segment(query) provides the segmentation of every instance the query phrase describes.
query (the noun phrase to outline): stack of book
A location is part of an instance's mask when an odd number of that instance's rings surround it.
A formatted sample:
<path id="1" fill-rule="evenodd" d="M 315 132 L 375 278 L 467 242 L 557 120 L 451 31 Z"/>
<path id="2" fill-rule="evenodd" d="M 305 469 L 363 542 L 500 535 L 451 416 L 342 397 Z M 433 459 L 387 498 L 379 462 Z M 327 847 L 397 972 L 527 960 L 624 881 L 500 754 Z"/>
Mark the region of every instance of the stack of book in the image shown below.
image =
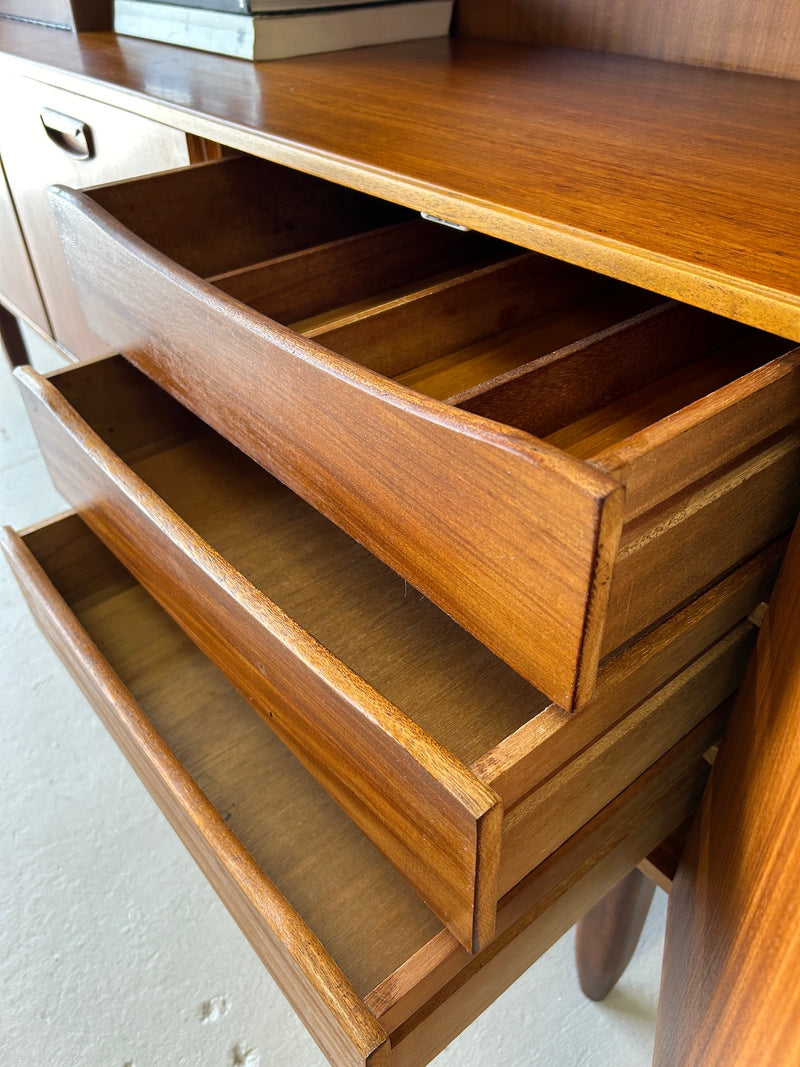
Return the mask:
<path id="1" fill-rule="evenodd" d="M 267 60 L 448 34 L 454 0 L 256 0 L 182 0 L 178 3 L 155 0 L 114 0 L 114 28 L 117 33 L 253 60 Z"/>

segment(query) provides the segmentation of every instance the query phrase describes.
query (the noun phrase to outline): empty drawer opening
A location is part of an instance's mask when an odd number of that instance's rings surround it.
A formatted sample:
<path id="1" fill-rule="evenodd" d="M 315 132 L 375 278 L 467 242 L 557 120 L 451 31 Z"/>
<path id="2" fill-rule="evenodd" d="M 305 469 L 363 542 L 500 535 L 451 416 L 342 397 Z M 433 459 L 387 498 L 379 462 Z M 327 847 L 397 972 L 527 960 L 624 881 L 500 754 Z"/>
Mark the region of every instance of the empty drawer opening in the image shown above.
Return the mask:
<path id="1" fill-rule="evenodd" d="M 109 664 L 126 685 L 150 721 L 252 856 L 315 932 L 363 996 L 441 930 L 441 926 L 402 877 L 336 805 L 223 676 L 140 586 L 130 580 L 121 585 L 123 568 L 78 518 L 74 516 L 26 537 L 26 542 Z M 50 548 L 56 534 L 63 548 L 55 555 Z"/>
<path id="2" fill-rule="evenodd" d="M 205 426 L 119 357 L 59 374 L 59 390 L 92 427 L 180 517 L 274 603 L 331 652 L 468 765 L 550 704 L 547 699 L 410 585 L 247 457 Z"/>

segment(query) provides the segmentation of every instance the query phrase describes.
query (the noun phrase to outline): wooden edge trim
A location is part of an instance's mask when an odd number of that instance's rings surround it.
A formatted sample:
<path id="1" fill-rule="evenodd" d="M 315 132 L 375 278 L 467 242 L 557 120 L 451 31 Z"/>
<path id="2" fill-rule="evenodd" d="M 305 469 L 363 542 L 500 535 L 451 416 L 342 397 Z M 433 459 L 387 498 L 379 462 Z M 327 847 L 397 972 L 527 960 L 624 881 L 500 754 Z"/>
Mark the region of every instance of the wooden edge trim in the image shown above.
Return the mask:
<path id="1" fill-rule="evenodd" d="M 198 645 L 261 712 L 265 693 L 245 674 L 231 675 L 231 663 L 249 659 L 235 648 L 237 614 L 290 656 L 309 683 L 324 692 L 327 721 L 318 723 L 318 738 L 308 737 L 305 722 L 315 711 L 311 698 L 306 710 L 295 692 L 282 702 L 285 721 L 278 714 L 261 716 L 397 868 L 405 875 L 447 926 L 469 947 L 486 944 L 494 929 L 498 856 L 490 857 L 485 850 L 499 850 L 502 803 L 492 789 L 405 714 L 325 648 L 226 561 L 125 464 L 68 403 L 53 383 L 26 366 L 18 376 L 34 428 L 39 434 L 45 418 L 79 450 L 122 499 L 116 506 L 105 498 L 81 509 L 82 500 L 74 500 L 86 523 Z M 128 551 L 130 530 L 118 531 L 117 509 L 132 509 L 149 522 L 152 553 L 173 554 L 172 568 L 188 567 L 216 593 L 210 610 L 215 617 L 212 641 L 191 612 L 178 611 L 165 589 L 162 571 L 143 569 L 138 553 Z M 420 839 L 434 842 L 433 851 L 410 862 L 402 826 L 411 823 Z M 380 811 L 365 802 L 364 795 L 395 796 L 402 780 L 408 800 L 401 810 L 388 804 Z M 73 496 L 73 487 L 59 478 L 58 459 L 42 440 L 44 453 L 57 485 L 65 496 Z M 480 893 L 477 886 L 478 868 L 484 865 Z M 436 847 L 453 853 L 437 858 Z M 319 737 L 330 746 L 327 759 Z M 262 658 L 269 665 L 269 644 Z M 233 661 L 222 653 L 233 650 Z M 386 810 L 396 818 L 386 821 Z"/>
<path id="2" fill-rule="evenodd" d="M 357 339 L 361 329 L 385 318 L 391 319 L 396 312 L 428 302 L 428 314 L 437 314 L 437 300 L 473 287 L 477 289 L 484 284 L 495 285 L 498 275 L 510 274 L 509 284 L 514 281 L 514 273 L 529 267 L 537 268 L 548 262 L 546 258 L 521 249 L 519 254 L 493 262 L 470 265 L 454 274 L 447 272 L 447 276 L 424 279 L 422 285 L 407 293 L 390 295 L 385 300 L 377 300 L 367 308 L 359 307 L 355 309 L 344 307 L 339 317 L 316 324 L 317 316 L 293 323 L 292 327 L 304 336 L 326 343 L 329 336 L 335 336 L 335 344 L 348 346 L 353 336 Z M 557 269 L 562 266 L 565 272 L 575 269 L 558 263 Z M 476 300 L 478 294 L 471 293 L 470 298 Z"/>
<path id="3" fill-rule="evenodd" d="M 783 289 L 749 280 L 742 275 L 706 267 L 571 224 L 524 212 L 449 188 L 434 187 L 422 179 L 340 156 L 321 147 L 292 140 L 212 115 L 198 107 L 157 98 L 143 91 L 62 67 L 50 55 L 34 58 L 9 51 L 2 55 L 3 66 L 53 86 L 86 95 L 87 83 L 103 102 L 185 131 L 419 210 L 424 210 L 481 232 L 707 309 L 708 310 L 800 341 L 800 296 Z"/>
<path id="4" fill-rule="evenodd" d="M 351 234 L 343 237 L 328 240 L 291 252 L 281 254 L 258 262 L 205 277 L 205 281 L 225 291 L 228 295 L 238 299 L 236 292 L 241 281 L 279 268 L 283 265 L 306 260 L 312 260 L 320 255 L 333 250 L 362 246 L 374 240 L 376 234 L 387 237 L 395 237 L 424 225 L 423 219 L 415 218 L 405 220 L 378 226 L 374 229 Z M 97 187 L 92 187 L 93 198 Z"/>
<path id="5" fill-rule="evenodd" d="M 552 703 L 472 764 L 472 770 L 501 796 L 506 812 L 580 753 L 599 736 L 616 725 L 634 707 L 650 698 L 654 692 L 697 659 L 715 642 L 739 625 L 752 609 L 768 595 L 787 545 L 787 536 L 783 534 L 702 595 L 639 640 L 605 662 L 600 669 L 595 695 L 578 718 Z M 641 673 L 646 684 L 635 687 L 632 696 L 622 704 L 619 698 L 620 686 Z M 581 738 L 565 747 L 560 741 L 559 733 L 571 734 L 581 725 Z M 652 674 L 652 664 L 663 658 L 665 666 Z M 686 641 L 692 641 L 687 653 Z"/>
<path id="6" fill-rule="evenodd" d="M 611 580 L 621 541 L 625 503 L 625 491 L 621 489 L 598 502 L 600 514 L 595 530 L 594 567 L 589 586 L 587 604 L 572 697 L 566 706 L 567 710 L 581 707 L 589 701 L 595 690 L 604 637 L 606 616 L 611 589 Z"/>
<path id="7" fill-rule="evenodd" d="M 667 893 L 671 892 L 672 883 L 672 879 L 655 864 L 648 856 L 639 863 L 637 865 L 638 870 L 653 884 Z"/>
<path id="8" fill-rule="evenodd" d="M 652 850 L 638 865 L 639 869 L 643 874 L 666 892 L 669 893 L 680 861 L 686 846 L 687 840 L 694 820 L 690 818 L 685 821 Z M 726 710 L 731 711 L 737 695 L 732 694 L 725 703 Z M 705 753 L 704 758 L 709 762 Z"/>
<path id="9" fill-rule="evenodd" d="M 672 301 L 660 301 L 654 293 L 654 306 L 630 315 L 608 327 L 595 331 L 587 336 L 553 351 L 542 357 L 514 368 L 448 398 L 448 403 L 478 413 L 482 404 L 490 399 L 498 391 L 547 373 L 552 365 L 580 357 L 587 351 L 608 340 L 628 334 L 653 320 L 657 320 L 673 313 L 677 305 Z"/>
<path id="10" fill-rule="evenodd" d="M 633 846 L 627 860 L 626 871 L 695 810 L 709 770 L 700 757 L 704 748 L 721 734 L 729 703 L 714 711 L 633 782 L 541 864 L 501 898 L 498 904 L 497 935 L 487 950 L 471 960 L 446 930 L 438 935 L 364 997 L 367 1004 L 385 1026 L 394 1045 L 399 1035 L 408 1033 L 446 998 L 441 990 L 456 988 L 557 900 L 597 864 L 610 856 L 640 829 L 646 838 Z"/>
<path id="11" fill-rule="evenodd" d="M 733 436 L 736 443 L 722 458 L 704 462 L 701 454 L 692 464 L 692 476 L 667 483 L 668 489 L 655 496 L 652 491 L 653 472 L 649 470 L 646 485 L 631 484 L 624 521 L 630 522 L 686 485 L 712 473 L 723 463 L 735 461 L 742 451 L 778 432 L 793 421 L 786 410 L 793 399 L 781 392 L 789 388 L 786 380 L 790 378 L 800 381 L 800 347 L 770 358 L 767 362 L 680 409 L 669 417 L 663 418 L 592 457 L 591 465 L 626 484 L 632 467 L 643 462 L 652 464 L 657 458 L 657 450 L 671 447 L 685 447 L 685 437 L 693 432 L 713 432 L 715 424 L 719 433 L 731 441 L 730 418 L 743 406 L 761 401 L 768 410 L 759 419 L 749 419 L 749 426 Z M 663 482 L 665 472 L 657 471 Z"/>
<path id="12" fill-rule="evenodd" d="M 741 682 L 756 636 L 756 630 L 746 619 L 691 664 L 537 788 L 529 793 L 508 812 L 504 825 L 504 847 L 499 878 L 499 894 L 509 892 L 517 882 L 554 852 L 583 821 L 592 817 L 592 804 L 606 803 L 702 720 L 714 707 L 722 704 Z M 595 783 L 590 792 L 582 789 L 583 781 Z"/>
<path id="13" fill-rule="evenodd" d="M 43 632 L 201 869 L 216 887 L 254 948 L 325 1053 L 349 1064 L 388 1063 L 388 1055 L 374 1057 L 386 1047 L 386 1034 L 316 937 L 257 864 L 174 755 L 58 593 L 21 538 L 8 527 L 0 528 L 0 544 Z"/>

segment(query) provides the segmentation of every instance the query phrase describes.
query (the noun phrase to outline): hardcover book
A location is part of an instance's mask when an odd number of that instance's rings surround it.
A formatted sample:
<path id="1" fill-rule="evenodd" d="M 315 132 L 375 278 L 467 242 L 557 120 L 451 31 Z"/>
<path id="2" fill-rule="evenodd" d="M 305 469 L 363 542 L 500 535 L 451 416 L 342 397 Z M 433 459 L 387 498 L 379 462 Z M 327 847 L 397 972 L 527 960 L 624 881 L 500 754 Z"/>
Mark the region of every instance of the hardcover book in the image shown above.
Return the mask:
<path id="1" fill-rule="evenodd" d="M 448 34 L 453 5 L 452 0 L 409 0 L 307 9 L 295 7 L 278 12 L 247 14 L 155 2 L 151 0 L 115 0 L 114 29 L 118 33 L 251 60 L 267 60 Z"/>

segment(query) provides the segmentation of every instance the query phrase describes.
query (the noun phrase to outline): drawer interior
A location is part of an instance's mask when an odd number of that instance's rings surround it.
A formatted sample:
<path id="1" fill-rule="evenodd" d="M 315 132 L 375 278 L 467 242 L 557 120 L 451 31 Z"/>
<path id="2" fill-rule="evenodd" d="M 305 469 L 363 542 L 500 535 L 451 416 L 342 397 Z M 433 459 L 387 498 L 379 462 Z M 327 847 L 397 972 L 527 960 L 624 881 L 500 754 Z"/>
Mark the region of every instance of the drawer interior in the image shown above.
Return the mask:
<path id="1" fill-rule="evenodd" d="M 553 700 L 572 710 L 589 701 L 600 659 L 641 636 L 785 530 L 800 507 L 800 351 L 787 342 L 549 259 L 409 218 L 375 221 L 365 206 L 362 230 L 334 236 L 311 225 L 299 245 L 277 251 L 247 232 L 233 266 L 194 250 L 192 210 L 160 232 L 149 212 L 168 182 L 174 202 L 204 203 L 194 184 L 212 172 L 209 168 L 77 194 L 59 190 L 53 203 L 91 321 L 136 366 L 405 578 Z M 274 185 L 293 213 L 292 185 L 283 175 Z M 247 212 L 234 186 L 226 202 L 237 219 Z M 332 186 L 324 196 L 350 196 Z M 125 290 L 134 278 L 138 298 Z"/>
<path id="2" fill-rule="evenodd" d="M 316 639 L 467 765 L 550 704 L 550 701 L 410 585 L 242 453 L 204 425 L 119 356 L 58 374 L 59 390 L 83 418 L 150 487 L 235 568 Z"/>
<path id="3" fill-rule="evenodd" d="M 173 260 L 259 312 L 349 358 L 432 397 L 446 401 L 548 353 L 597 333 L 660 302 L 655 295 L 473 232 L 462 232 L 420 218 L 414 213 L 357 192 L 253 158 L 243 157 L 95 189 L 91 196 L 125 226 Z"/>
<path id="4" fill-rule="evenodd" d="M 334 351 L 422 393 L 529 432 L 582 459 L 588 459 L 794 347 L 789 342 L 604 277 L 481 235 L 435 224 L 395 205 L 253 158 L 244 157 L 92 190 L 93 199 L 167 256 L 258 311 Z M 209 220 L 198 239 L 197 218 Z M 216 216 L 225 204 L 224 222 Z"/>
<path id="5" fill-rule="evenodd" d="M 24 542 L 5 532 L 2 542 L 38 620 L 120 744 L 265 961 L 277 963 L 262 936 L 271 928 L 285 955 L 274 974 L 331 1060 L 339 1063 L 342 1045 L 332 1042 L 324 998 L 334 995 L 339 1025 L 355 1018 L 377 1020 L 392 1048 L 387 1062 L 418 1066 L 427 1062 L 635 863 L 687 817 L 695 807 L 706 776 L 699 756 L 718 736 L 727 710 L 714 712 L 567 842 L 547 863 L 499 902 L 497 939 L 472 959 L 439 924 L 401 877 L 317 785 L 242 698 L 74 514 L 24 534 Z M 287 976 L 286 965 L 304 954 L 312 936 L 322 943 L 311 976 L 340 972 L 339 986 L 332 991 L 320 985 L 309 1002 Z M 347 982 L 360 999 L 360 1006 L 348 999 Z M 257 913 L 245 906 L 248 892 L 253 893 Z M 296 915 L 307 923 L 306 934 L 297 926 Z M 349 1054 L 345 1062 L 366 1062 Z"/>
<path id="6" fill-rule="evenodd" d="M 366 993 L 442 928 L 405 880 L 351 822 L 222 675 L 76 516 L 26 536 L 26 543 L 113 670 L 119 675 L 157 730 L 250 853 L 308 923 L 360 992 Z"/>

